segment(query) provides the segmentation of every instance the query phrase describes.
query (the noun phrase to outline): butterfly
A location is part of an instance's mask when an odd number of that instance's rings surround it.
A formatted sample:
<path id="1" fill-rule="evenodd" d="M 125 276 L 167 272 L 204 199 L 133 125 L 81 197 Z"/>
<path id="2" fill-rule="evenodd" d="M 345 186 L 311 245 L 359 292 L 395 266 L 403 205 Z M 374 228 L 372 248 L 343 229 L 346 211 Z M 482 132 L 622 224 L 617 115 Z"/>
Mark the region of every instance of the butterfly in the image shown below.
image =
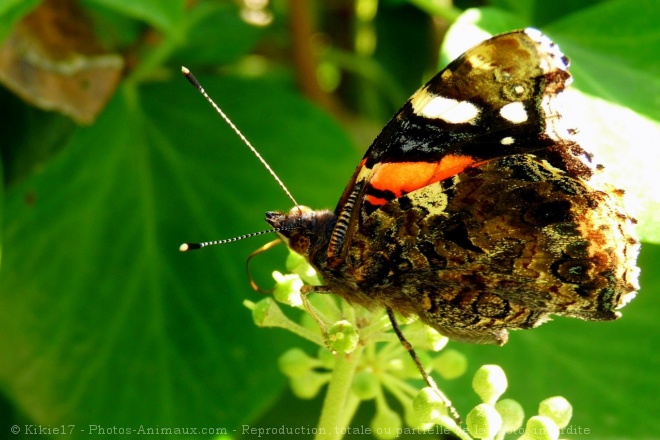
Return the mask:
<path id="1" fill-rule="evenodd" d="M 634 297 L 638 288 L 636 259 L 640 246 L 633 229 L 635 221 L 623 207 L 623 191 L 607 183 L 603 166 L 574 138 L 577 131 L 561 115 L 560 97 L 572 80 L 568 70 L 569 62 L 554 42 L 537 30 L 529 28 L 495 36 L 466 51 L 414 93 L 383 129 L 361 159 L 334 211 L 295 206 L 288 212 L 267 212 L 266 220 L 288 247 L 306 258 L 325 284 L 311 290 L 332 292 L 348 302 L 372 309 L 383 307 L 391 314 L 414 315 L 450 339 L 473 343 L 507 343 L 509 329 L 530 329 L 547 321 L 554 314 L 595 321 L 610 321 L 622 316 L 618 310 Z"/>

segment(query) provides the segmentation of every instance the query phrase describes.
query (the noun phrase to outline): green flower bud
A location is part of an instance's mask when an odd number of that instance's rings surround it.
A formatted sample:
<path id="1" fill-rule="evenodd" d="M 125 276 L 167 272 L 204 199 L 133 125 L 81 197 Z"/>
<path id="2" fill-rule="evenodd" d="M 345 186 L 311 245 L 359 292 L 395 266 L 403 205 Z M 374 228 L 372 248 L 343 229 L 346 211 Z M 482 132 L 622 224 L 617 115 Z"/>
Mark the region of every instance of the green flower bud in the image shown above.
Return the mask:
<path id="1" fill-rule="evenodd" d="M 294 274 L 283 274 L 275 270 L 272 275 L 277 284 L 274 289 L 273 296 L 278 302 L 287 304 L 293 307 L 302 307 L 302 302 L 300 290 L 304 284 L 298 275 Z"/>
<path id="2" fill-rule="evenodd" d="M 297 398 L 308 400 L 314 398 L 319 392 L 322 386 L 330 380 L 331 375 L 328 373 L 319 373 L 309 369 L 303 376 L 290 378 L 290 386 L 293 393 Z"/>
<path id="3" fill-rule="evenodd" d="M 307 355 L 301 348 L 291 348 L 281 355 L 278 360 L 278 364 L 281 371 L 287 376 L 291 378 L 299 377 L 303 377 L 307 372 L 320 365 L 320 361 Z"/>
<path id="4" fill-rule="evenodd" d="M 558 440 L 560 431 L 559 429 L 553 420 L 544 416 L 534 416 L 529 419 L 526 425 L 525 433 L 521 438 L 525 440 Z"/>
<path id="5" fill-rule="evenodd" d="M 245 304 L 247 307 L 251 308 L 253 320 L 258 327 L 280 327 L 289 320 L 272 298 L 267 297 L 255 303 Z"/>
<path id="6" fill-rule="evenodd" d="M 491 405 L 484 403 L 482 403 L 473 408 L 467 416 L 466 421 L 468 431 L 472 437 L 479 439 L 494 437 L 498 432 L 502 426 L 502 418 L 495 408 Z"/>
<path id="7" fill-rule="evenodd" d="M 363 370 L 355 374 L 351 386 L 353 392 L 360 400 L 369 400 L 374 398 L 378 394 L 380 387 L 380 383 L 377 377 L 371 372 Z"/>
<path id="8" fill-rule="evenodd" d="M 448 414 L 447 408 L 441 398 L 435 390 L 429 387 L 425 387 L 414 397 L 412 404 L 412 409 L 419 423 L 434 423 L 440 420 L 443 416 L 447 416 Z"/>
<path id="9" fill-rule="evenodd" d="M 372 435 L 376 438 L 382 440 L 388 440 L 396 438 L 399 431 L 400 431 L 402 424 L 402 420 L 398 414 L 387 407 L 383 407 L 378 409 L 374 417 L 371 422 Z"/>
<path id="10" fill-rule="evenodd" d="M 467 369 L 467 357 L 457 350 L 451 349 L 447 349 L 442 352 L 432 360 L 433 369 L 439 373 L 445 380 L 451 380 L 459 377 L 463 375 Z"/>
<path id="11" fill-rule="evenodd" d="M 404 420 L 406 425 L 413 428 L 426 431 L 432 429 L 435 424 L 430 422 L 420 421 L 417 416 L 411 405 L 404 405 Z"/>
<path id="12" fill-rule="evenodd" d="M 539 415 L 548 417 L 554 421 L 560 429 L 567 426 L 571 419 L 572 415 L 572 406 L 563 396 L 555 396 L 542 401 L 539 406 Z"/>
<path id="13" fill-rule="evenodd" d="M 322 284 L 315 270 L 303 256 L 295 252 L 290 252 L 286 260 L 286 268 L 289 273 L 298 275 L 304 282 L 310 285 L 320 285 Z"/>
<path id="14" fill-rule="evenodd" d="M 328 339 L 327 342 L 330 349 L 339 353 L 351 353 L 357 346 L 359 342 L 359 335 L 353 324 L 346 320 L 335 322 L 328 330 L 327 335 Z"/>
<path id="15" fill-rule="evenodd" d="M 516 401 L 512 399 L 504 399 L 499 401 L 495 404 L 495 408 L 502 418 L 503 424 L 503 428 L 507 433 L 511 433 L 521 428 L 524 421 L 524 411 L 521 405 Z"/>
<path id="16" fill-rule="evenodd" d="M 497 365 L 483 365 L 475 374 L 472 384 L 473 388 L 484 403 L 488 403 L 494 405 L 498 398 L 503 394 L 507 387 L 507 379 L 505 374 L 501 367 Z"/>

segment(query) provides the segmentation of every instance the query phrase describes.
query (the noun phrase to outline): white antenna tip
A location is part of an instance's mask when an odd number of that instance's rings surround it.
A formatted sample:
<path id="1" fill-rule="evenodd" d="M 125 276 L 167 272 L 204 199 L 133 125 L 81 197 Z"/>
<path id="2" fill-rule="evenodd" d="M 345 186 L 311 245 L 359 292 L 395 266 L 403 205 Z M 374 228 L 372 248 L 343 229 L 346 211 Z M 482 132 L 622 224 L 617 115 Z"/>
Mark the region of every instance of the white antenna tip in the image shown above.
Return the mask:
<path id="1" fill-rule="evenodd" d="M 181 66 L 181 70 L 184 75 L 188 75 L 190 73 L 189 69 L 184 66 Z"/>
<path id="2" fill-rule="evenodd" d="M 180 245 L 179 250 L 182 252 L 186 252 L 192 250 L 199 249 L 209 244 L 210 243 L 184 243 Z"/>

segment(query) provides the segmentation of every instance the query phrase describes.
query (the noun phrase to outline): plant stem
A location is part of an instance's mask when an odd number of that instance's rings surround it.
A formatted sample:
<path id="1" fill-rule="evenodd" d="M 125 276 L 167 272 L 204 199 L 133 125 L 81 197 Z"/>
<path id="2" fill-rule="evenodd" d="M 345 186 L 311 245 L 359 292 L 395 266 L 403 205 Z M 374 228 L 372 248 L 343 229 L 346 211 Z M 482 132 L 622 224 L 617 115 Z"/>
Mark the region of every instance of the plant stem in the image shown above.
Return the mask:
<path id="1" fill-rule="evenodd" d="M 339 440 L 344 436 L 346 427 L 344 424 L 351 420 L 356 410 L 358 405 L 347 405 L 352 380 L 363 350 L 363 346 L 359 346 L 351 354 L 338 356 L 328 388 L 317 429 L 315 440 Z M 351 411 L 353 414 L 349 414 L 347 410 Z"/>

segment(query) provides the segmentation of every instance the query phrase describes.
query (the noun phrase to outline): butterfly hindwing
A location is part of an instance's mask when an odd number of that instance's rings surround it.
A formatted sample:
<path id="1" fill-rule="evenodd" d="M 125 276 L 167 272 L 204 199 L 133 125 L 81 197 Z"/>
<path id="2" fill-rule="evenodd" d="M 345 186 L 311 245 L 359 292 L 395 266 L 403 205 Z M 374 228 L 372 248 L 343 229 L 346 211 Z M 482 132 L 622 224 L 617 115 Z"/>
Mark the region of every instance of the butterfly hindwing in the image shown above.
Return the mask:
<path id="1" fill-rule="evenodd" d="M 616 310 L 628 301 L 636 283 L 637 269 L 623 256 L 635 254 L 637 242 L 629 239 L 633 229 L 620 227 L 620 219 L 625 216 L 618 195 L 593 190 L 587 183 L 569 177 L 566 173 L 531 155 L 516 155 L 493 160 L 482 166 L 467 170 L 447 181 L 432 184 L 393 200 L 371 214 L 353 237 L 346 261 L 360 261 L 360 265 L 350 268 L 358 282 L 383 295 L 382 301 L 405 301 L 410 311 L 448 336 L 472 342 L 505 342 L 504 329 L 531 328 L 547 320 L 552 313 L 590 320 L 612 320 L 620 316 Z M 592 210 L 585 213 L 584 206 L 590 206 Z"/>

